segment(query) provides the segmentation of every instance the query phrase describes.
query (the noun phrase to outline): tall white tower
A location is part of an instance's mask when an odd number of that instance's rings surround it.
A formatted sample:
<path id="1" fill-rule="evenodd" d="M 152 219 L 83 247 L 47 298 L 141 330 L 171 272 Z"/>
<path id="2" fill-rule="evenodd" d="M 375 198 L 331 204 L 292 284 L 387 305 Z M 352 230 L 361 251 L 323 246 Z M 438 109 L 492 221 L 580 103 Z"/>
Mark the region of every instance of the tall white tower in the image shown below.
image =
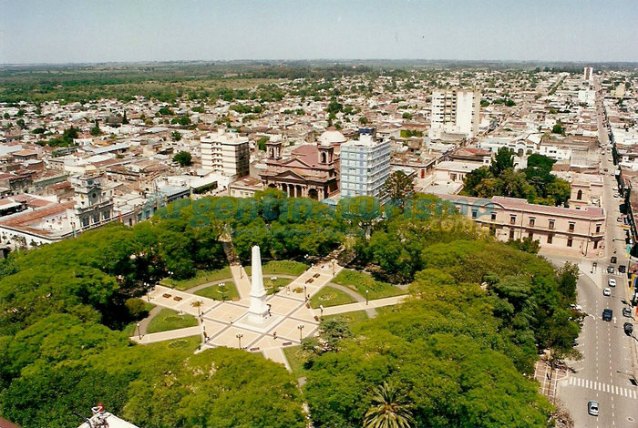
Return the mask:
<path id="1" fill-rule="evenodd" d="M 265 322 L 269 316 L 269 311 L 266 302 L 267 295 L 264 287 L 261 262 L 260 251 L 259 246 L 252 246 L 252 260 L 251 262 L 252 270 L 250 300 L 250 306 L 248 310 L 248 320 L 253 323 L 265 323 Z"/>

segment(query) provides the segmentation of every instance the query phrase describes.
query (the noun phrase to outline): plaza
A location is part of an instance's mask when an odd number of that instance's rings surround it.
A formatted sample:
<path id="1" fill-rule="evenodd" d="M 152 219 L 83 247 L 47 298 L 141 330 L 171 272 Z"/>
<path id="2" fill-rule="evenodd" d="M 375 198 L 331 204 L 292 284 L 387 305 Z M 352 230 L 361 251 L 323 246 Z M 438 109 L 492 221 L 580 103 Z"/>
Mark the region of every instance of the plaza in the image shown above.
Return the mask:
<path id="1" fill-rule="evenodd" d="M 314 336 L 318 331 L 322 315 L 333 315 L 400 303 L 406 296 L 399 296 L 316 309 L 310 308 L 310 299 L 333 279 L 343 268 L 333 259 L 312 266 L 276 293 L 265 297 L 265 303 L 268 309 L 268 316 L 261 322 L 249 322 L 247 318 L 251 305 L 251 280 L 242 266 L 238 265 L 231 266 L 231 270 L 240 298 L 236 301 L 220 301 L 178 290 L 157 284 L 144 298 L 152 304 L 196 317 L 198 321 L 198 326 L 147 334 L 136 334 L 131 339 L 140 344 L 145 344 L 197 335 L 201 336 L 202 343 L 200 350 L 222 346 L 245 349 L 249 352 L 260 352 L 267 358 L 285 365 L 290 368 L 283 352 L 283 348 L 299 345 L 304 338 Z"/>

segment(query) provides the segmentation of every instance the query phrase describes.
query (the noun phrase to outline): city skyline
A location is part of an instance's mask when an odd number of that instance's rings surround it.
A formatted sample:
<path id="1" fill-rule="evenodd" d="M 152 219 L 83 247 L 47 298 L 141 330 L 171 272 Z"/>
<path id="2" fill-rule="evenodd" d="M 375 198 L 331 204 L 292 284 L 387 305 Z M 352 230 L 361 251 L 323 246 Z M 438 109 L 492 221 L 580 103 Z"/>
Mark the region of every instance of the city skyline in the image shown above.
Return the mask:
<path id="1" fill-rule="evenodd" d="M 129 2 L 119 0 L 100 2 L 26 0 L 22 2 L 0 1 L 3 13 L 0 19 L 0 64 L 174 61 L 352 59 L 387 59 L 613 62 L 638 61 L 638 52 L 629 48 L 638 42 L 638 29 L 632 24 L 638 16 L 638 2 L 627 0 L 605 2 L 598 0 L 579 1 L 575 0 L 522 2 L 465 0 L 452 3 L 414 0 L 341 2 L 333 0 L 319 2 L 276 0 L 267 3 L 257 0 L 241 0 L 230 3 L 197 1 L 179 2 L 165 0 Z"/>

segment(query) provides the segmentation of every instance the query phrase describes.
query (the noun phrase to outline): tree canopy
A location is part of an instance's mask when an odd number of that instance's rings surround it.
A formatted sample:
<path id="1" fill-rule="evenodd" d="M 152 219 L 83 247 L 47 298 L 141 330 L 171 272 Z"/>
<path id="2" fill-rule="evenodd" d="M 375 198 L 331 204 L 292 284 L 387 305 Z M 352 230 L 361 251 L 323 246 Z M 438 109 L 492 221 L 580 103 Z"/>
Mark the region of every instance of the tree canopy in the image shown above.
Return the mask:
<path id="1" fill-rule="evenodd" d="M 507 148 L 500 148 L 492 164 L 488 167 L 484 166 L 474 170 L 465 176 L 463 194 L 473 196 L 488 198 L 494 196 L 503 196 L 527 199 L 530 202 L 545 205 L 566 205 L 571 195 L 571 187 L 568 182 L 551 174 L 552 167 L 555 161 L 547 156 L 536 154 L 528 156 L 528 163 L 526 168 L 516 171 L 514 167 L 513 152 Z"/>
<path id="2" fill-rule="evenodd" d="M 556 272 L 549 263 L 530 253 L 496 241 L 458 213 L 452 205 L 432 196 L 408 195 L 402 211 L 365 198 L 341 199 L 336 210 L 311 199 L 287 198 L 282 192 L 270 189 L 247 199 L 219 197 L 175 201 L 150 220 L 130 227 L 115 223 L 53 245 L 13 253 L 0 262 L 0 413 L 24 426 L 72 426 L 81 422 L 73 412 L 83 413 L 100 400 L 108 409 L 138 425 L 148 427 L 301 427 L 306 426 L 301 404 L 307 401 L 315 427 L 373 426 L 399 416 L 413 427 L 545 427 L 551 407 L 528 378 L 540 349 L 549 348 L 567 354 L 579 329 L 569 305 L 574 302 L 577 271 L 570 265 Z M 200 339 L 194 338 L 143 346 L 130 344 L 125 330 L 147 313 L 137 297 L 170 271 L 176 279 L 192 277 L 198 269 L 216 269 L 228 264 L 220 238 L 229 233 L 240 260 L 248 263 L 251 245 L 260 245 L 264 260 L 321 257 L 341 248 L 342 262 L 352 268 L 363 267 L 378 280 L 406 286 L 411 294 L 405 304 L 380 312 L 377 318 L 349 325 L 335 319 L 322 322 L 318 340 L 304 342 L 306 384 L 301 392 L 294 378 L 281 366 L 248 352 L 223 348 L 194 353 Z"/>

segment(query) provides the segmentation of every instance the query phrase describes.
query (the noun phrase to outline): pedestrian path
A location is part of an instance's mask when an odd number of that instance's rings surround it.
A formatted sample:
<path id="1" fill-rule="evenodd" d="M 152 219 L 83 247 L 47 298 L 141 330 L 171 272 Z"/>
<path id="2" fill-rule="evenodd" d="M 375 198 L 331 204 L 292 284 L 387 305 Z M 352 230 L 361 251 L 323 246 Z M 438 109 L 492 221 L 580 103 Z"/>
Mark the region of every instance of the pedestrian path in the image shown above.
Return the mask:
<path id="1" fill-rule="evenodd" d="M 635 388 L 626 388 L 602 382 L 592 381 L 592 380 L 575 377 L 570 377 L 567 384 L 583 388 L 585 388 L 613 394 L 621 396 L 632 399 L 638 399 L 638 394 Z"/>
<path id="2" fill-rule="evenodd" d="M 365 301 L 336 306 L 326 307 L 323 311 L 323 315 L 325 316 L 370 309 L 399 304 L 409 296 L 404 295 L 396 296 L 380 299 L 370 300 L 367 305 Z"/>
<path id="3" fill-rule="evenodd" d="M 230 265 L 231 273 L 241 299 L 247 299 L 250 297 L 251 283 L 250 279 L 246 273 L 242 265 L 237 264 L 235 265 Z"/>
<path id="4" fill-rule="evenodd" d="M 147 334 L 137 335 L 130 337 L 130 339 L 138 343 L 143 344 L 147 344 L 176 339 L 193 336 L 201 335 L 202 331 L 201 326 L 195 326 L 191 327 Z"/>

